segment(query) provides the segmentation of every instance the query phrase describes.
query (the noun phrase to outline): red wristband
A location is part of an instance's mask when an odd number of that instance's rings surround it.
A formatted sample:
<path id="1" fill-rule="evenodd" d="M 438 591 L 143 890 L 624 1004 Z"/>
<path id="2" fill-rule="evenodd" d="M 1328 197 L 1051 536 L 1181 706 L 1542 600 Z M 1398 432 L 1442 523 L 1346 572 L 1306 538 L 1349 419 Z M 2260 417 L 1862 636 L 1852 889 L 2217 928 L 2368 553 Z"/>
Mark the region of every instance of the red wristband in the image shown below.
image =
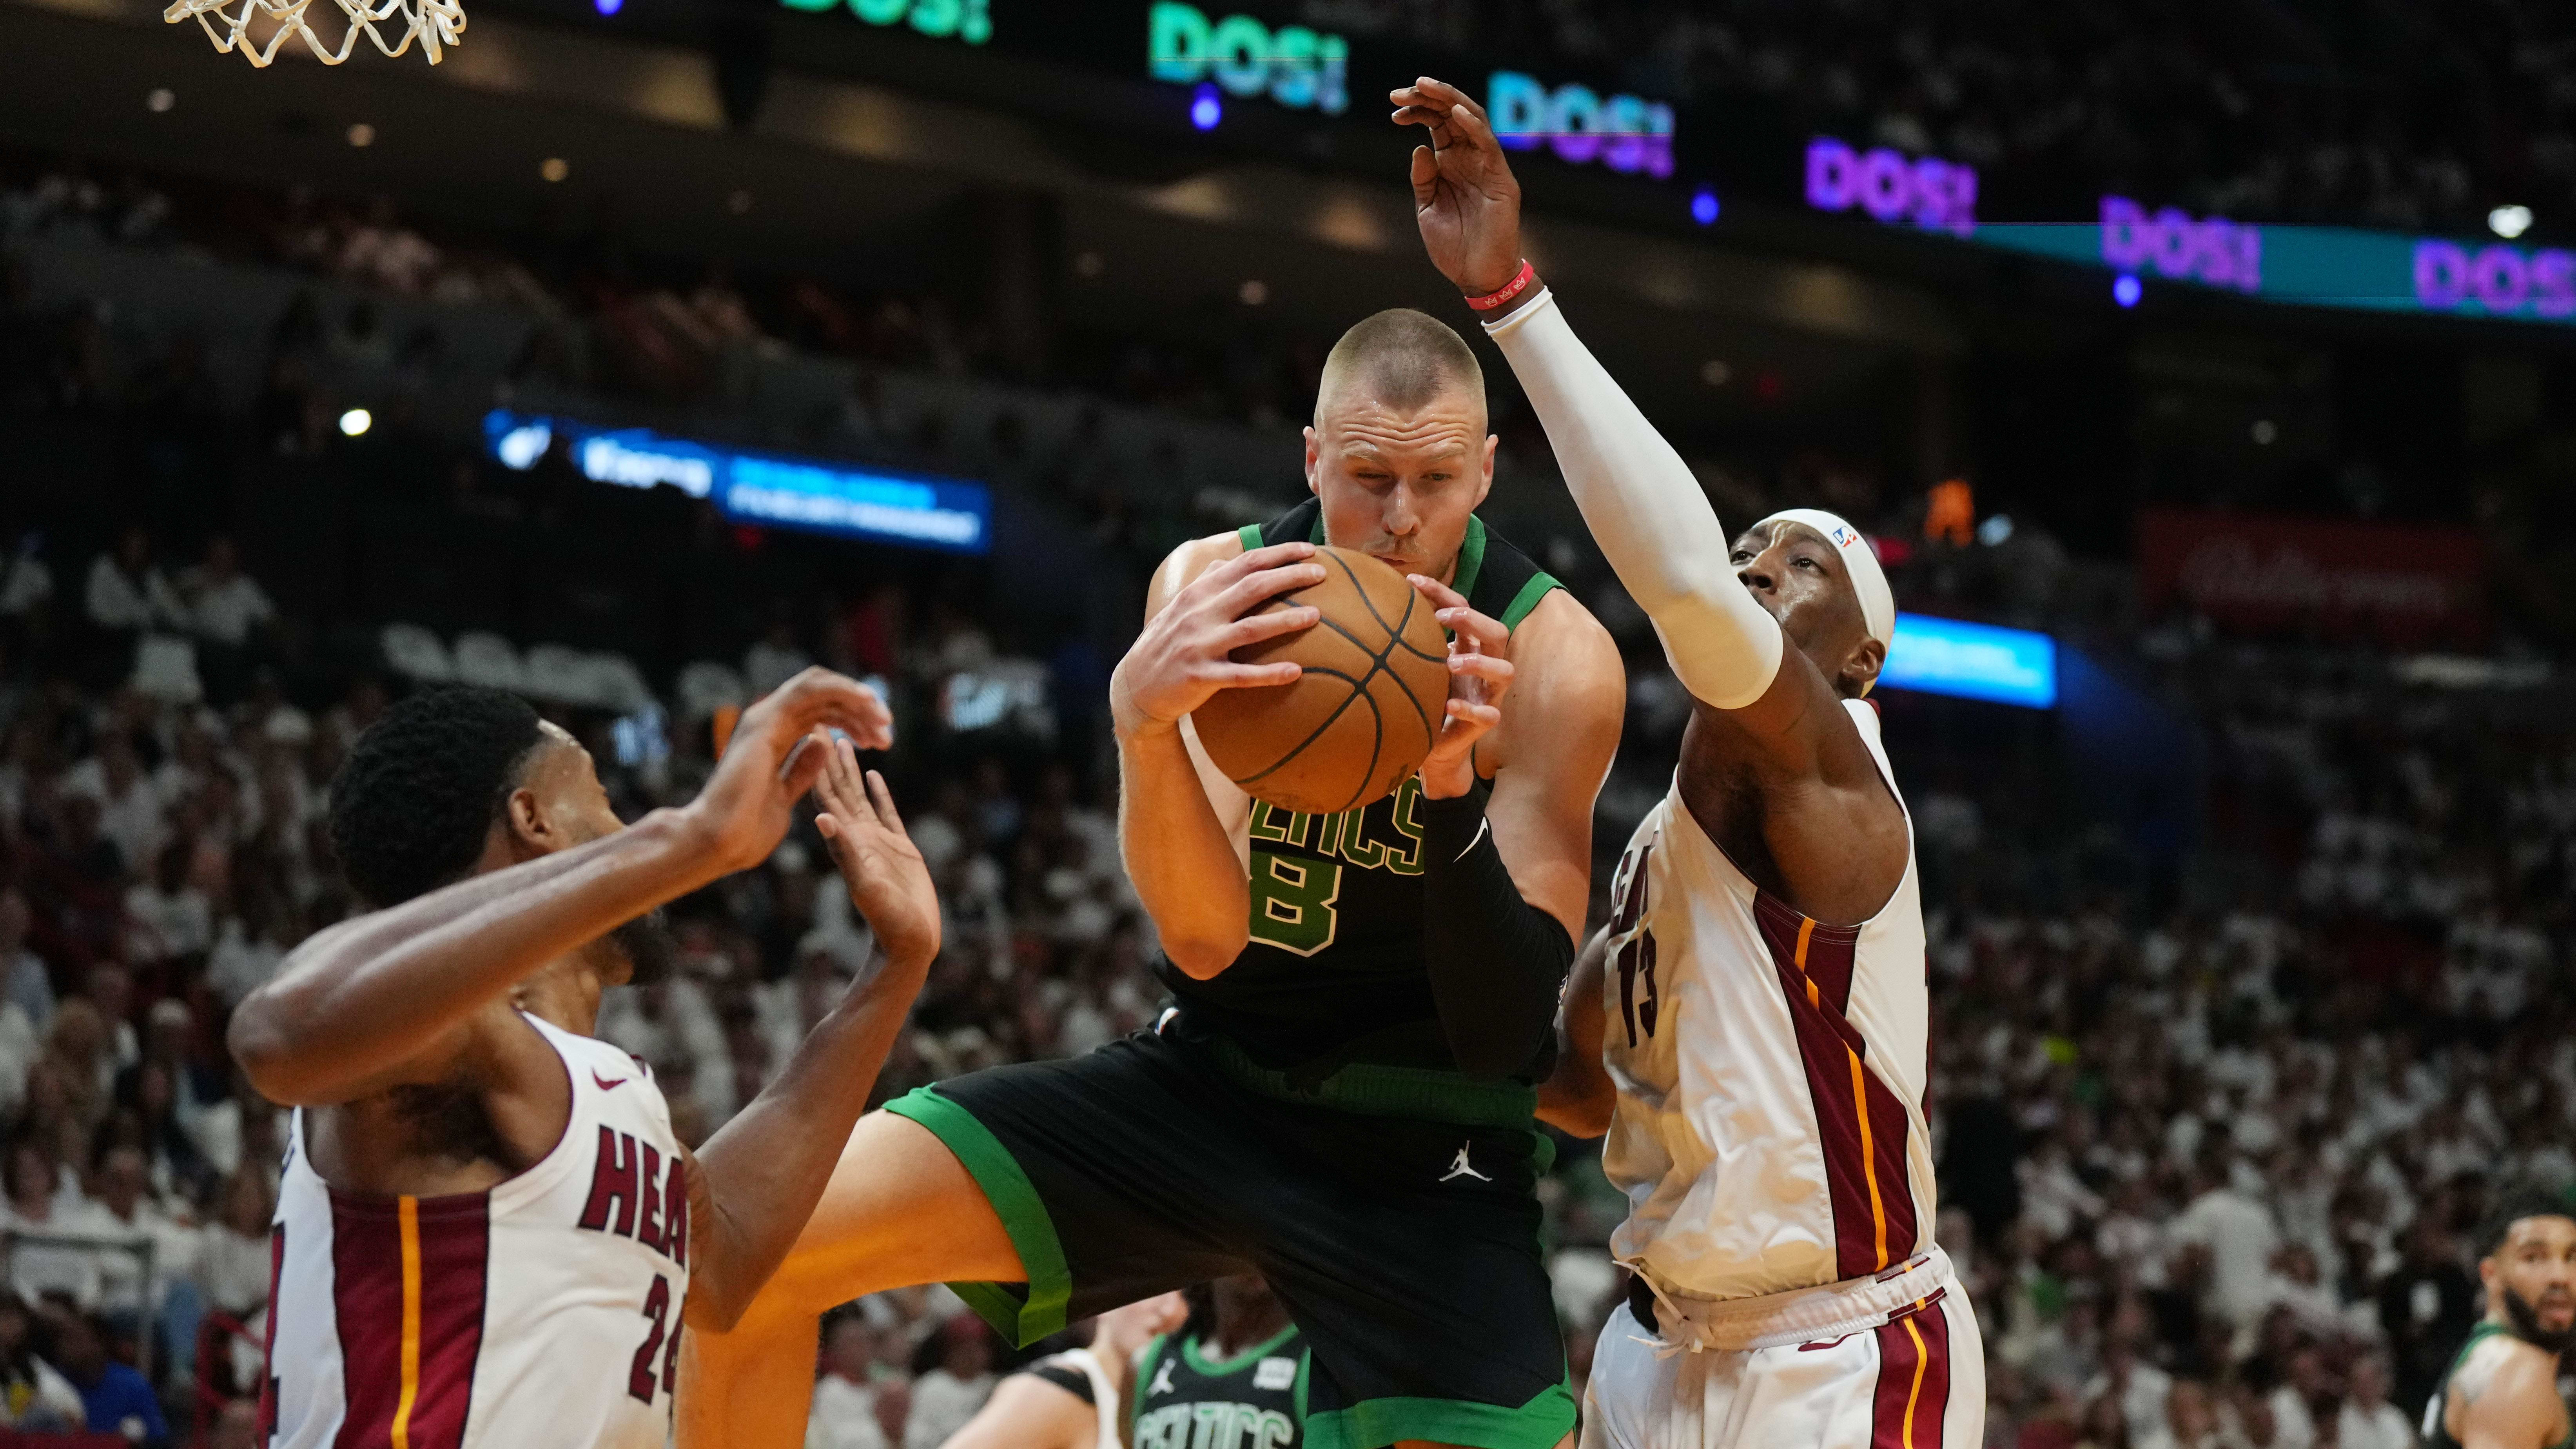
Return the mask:
<path id="1" fill-rule="evenodd" d="M 1526 291 L 1536 281 L 1536 273 L 1531 263 L 1524 258 L 1515 276 L 1500 289 L 1480 296 L 1469 296 L 1465 299 L 1468 306 L 1480 312 L 1495 310 L 1509 303 Z"/>

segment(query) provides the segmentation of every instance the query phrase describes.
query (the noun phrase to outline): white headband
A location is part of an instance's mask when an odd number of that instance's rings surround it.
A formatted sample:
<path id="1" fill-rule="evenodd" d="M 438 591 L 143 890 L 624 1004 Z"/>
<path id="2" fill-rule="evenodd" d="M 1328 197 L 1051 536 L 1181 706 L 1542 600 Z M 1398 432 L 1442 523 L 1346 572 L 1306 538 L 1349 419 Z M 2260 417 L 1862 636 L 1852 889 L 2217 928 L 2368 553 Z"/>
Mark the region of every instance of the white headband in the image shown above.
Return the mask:
<path id="1" fill-rule="evenodd" d="M 1819 509 L 1795 508 L 1777 511 L 1754 525 L 1760 529 L 1782 521 L 1798 523 L 1815 531 L 1839 550 L 1863 613 L 1868 636 L 1885 645 L 1892 645 L 1897 610 L 1886 575 L 1868 539 L 1839 515 Z"/>

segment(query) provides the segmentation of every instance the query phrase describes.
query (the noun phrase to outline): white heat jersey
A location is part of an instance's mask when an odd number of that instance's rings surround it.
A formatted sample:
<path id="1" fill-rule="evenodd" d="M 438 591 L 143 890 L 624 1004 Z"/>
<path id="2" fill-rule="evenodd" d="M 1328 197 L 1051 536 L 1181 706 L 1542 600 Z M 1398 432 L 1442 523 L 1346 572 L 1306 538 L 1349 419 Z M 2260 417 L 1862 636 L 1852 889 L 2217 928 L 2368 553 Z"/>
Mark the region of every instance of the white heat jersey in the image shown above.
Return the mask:
<path id="1" fill-rule="evenodd" d="M 1714 843 L 1684 805 L 1677 784 L 1638 827 L 1618 869 L 1605 979 L 1605 1062 L 1619 1092 L 1602 1162 L 1609 1177 L 1630 1199 L 1630 1215 L 1611 1240 L 1614 1254 L 1669 1292 L 1702 1299 L 1741 1299 L 1865 1277 L 1902 1265 L 1931 1246 L 1935 1189 L 1923 1109 L 1928 1029 L 1925 938 L 1911 842 L 1903 881 L 1876 916 L 1858 928 L 1820 925 L 1754 885 Z M 1848 700 L 1846 706 L 1893 791 L 1874 706 Z"/>
<path id="2" fill-rule="evenodd" d="M 334 1190 L 311 1168 L 298 1112 L 291 1133 L 272 1236 L 274 1285 L 262 1443 L 275 1449 L 660 1449 L 667 1443 L 682 1308 L 688 1287 L 686 1174 L 663 1095 L 642 1064 L 615 1047 L 529 1018 L 561 1057 L 573 1086 L 571 1118 L 561 1142 L 540 1162 L 484 1192 L 425 1198 L 372 1196 Z"/>

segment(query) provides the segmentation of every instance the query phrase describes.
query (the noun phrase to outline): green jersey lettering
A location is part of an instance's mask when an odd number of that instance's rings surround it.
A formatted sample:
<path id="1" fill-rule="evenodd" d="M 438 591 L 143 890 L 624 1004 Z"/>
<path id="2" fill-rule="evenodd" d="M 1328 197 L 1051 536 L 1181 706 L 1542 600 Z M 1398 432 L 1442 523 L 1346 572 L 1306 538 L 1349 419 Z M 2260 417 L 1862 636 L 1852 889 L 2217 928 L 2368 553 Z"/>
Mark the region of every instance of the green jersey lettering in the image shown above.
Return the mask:
<path id="1" fill-rule="evenodd" d="M 1249 933 L 1252 939 L 1307 958 L 1331 946 L 1338 930 L 1334 904 L 1340 893 L 1341 867 L 1334 863 L 1295 859 L 1256 850 L 1250 862 L 1251 914 Z"/>
<path id="2" fill-rule="evenodd" d="M 1303 849 L 1314 817 L 1283 809 L 1266 801 L 1254 800 L 1248 826 L 1248 834 L 1253 840 L 1292 845 Z"/>

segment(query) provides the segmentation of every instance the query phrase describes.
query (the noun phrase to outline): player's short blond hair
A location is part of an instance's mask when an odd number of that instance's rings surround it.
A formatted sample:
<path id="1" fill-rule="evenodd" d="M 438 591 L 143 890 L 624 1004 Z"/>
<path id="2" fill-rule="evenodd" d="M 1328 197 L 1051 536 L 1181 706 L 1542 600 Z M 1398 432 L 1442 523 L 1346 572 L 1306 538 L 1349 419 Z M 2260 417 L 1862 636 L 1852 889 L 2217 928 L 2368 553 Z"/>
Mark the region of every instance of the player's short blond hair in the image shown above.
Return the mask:
<path id="1" fill-rule="evenodd" d="M 1422 311 L 1395 307 L 1373 314 L 1348 329 L 1326 358 L 1318 388 L 1317 409 L 1319 418 L 1327 402 L 1347 387 L 1360 386 L 1391 411 L 1416 412 L 1451 387 L 1464 388 L 1482 411 L 1485 393 L 1483 371 L 1473 351 L 1455 329 Z"/>

